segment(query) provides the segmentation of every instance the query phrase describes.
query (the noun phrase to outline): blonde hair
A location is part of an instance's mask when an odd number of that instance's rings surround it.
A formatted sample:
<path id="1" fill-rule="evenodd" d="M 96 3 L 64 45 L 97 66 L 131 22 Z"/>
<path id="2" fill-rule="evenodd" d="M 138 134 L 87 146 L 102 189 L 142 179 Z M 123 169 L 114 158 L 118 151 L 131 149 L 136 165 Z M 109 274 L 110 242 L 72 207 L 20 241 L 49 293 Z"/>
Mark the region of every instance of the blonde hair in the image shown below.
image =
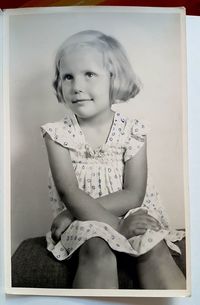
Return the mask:
<path id="1" fill-rule="evenodd" d="M 124 49 L 120 43 L 116 39 L 101 32 L 92 30 L 88 30 L 79 32 L 71 36 L 62 44 L 57 53 L 55 61 L 55 78 L 53 82 L 53 86 L 56 92 L 56 95 L 59 102 L 64 102 L 62 93 L 62 89 L 60 73 L 60 61 L 63 55 L 74 48 L 79 48 L 83 46 L 87 46 L 94 47 L 102 53 L 103 57 L 103 62 L 111 77 L 110 94 L 111 102 L 115 103 L 118 101 L 125 101 L 136 96 L 140 90 L 141 84 L 139 80 L 134 72 Z"/>

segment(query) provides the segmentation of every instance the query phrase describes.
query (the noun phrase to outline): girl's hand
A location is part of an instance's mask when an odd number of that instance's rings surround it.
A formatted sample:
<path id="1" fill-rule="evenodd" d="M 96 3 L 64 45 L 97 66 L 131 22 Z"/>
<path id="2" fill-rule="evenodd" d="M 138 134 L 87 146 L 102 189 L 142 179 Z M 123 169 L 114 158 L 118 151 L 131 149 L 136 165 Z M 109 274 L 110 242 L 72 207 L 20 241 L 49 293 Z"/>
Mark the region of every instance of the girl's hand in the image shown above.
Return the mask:
<path id="1" fill-rule="evenodd" d="M 121 221 L 119 232 L 123 235 L 128 239 L 135 236 L 144 234 L 145 233 L 147 229 L 149 229 L 157 231 L 161 229 L 161 227 L 159 223 L 156 219 L 149 215 L 148 215 L 146 210 L 139 210 L 132 214 L 131 214 Z"/>
<path id="2" fill-rule="evenodd" d="M 55 242 L 58 242 L 60 239 L 61 235 L 69 226 L 73 220 L 74 218 L 68 210 L 65 210 L 59 214 L 53 221 L 51 228 L 51 232 L 52 238 Z"/>

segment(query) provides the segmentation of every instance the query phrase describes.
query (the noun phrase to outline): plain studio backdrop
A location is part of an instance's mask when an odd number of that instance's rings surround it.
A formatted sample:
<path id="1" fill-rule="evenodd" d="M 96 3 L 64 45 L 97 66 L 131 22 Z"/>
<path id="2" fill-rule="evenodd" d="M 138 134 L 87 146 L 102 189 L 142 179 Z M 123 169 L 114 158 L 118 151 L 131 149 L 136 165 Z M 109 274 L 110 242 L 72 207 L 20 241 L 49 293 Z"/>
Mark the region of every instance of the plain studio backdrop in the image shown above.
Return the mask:
<path id="1" fill-rule="evenodd" d="M 52 220 L 52 216 L 48 196 L 48 163 L 46 149 L 40 133 L 40 126 L 47 122 L 53 122 L 64 117 L 66 110 L 63 105 L 58 104 L 52 85 L 54 74 L 54 59 L 57 49 L 67 37 L 77 32 L 90 29 L 99 30 L 118 39 L 125 48 L 136 73 L 142 81 L 143 87 L 139 95 L 127 103 L 114 107 L 130 117 L 138 118 L 147 122 L 150 127 L 148 135 L 148 165 L 161 197 L 163 204 L 168 212 L 172 226 L 176 228 L 185 228 L 184 197 L 184 188 L 188 186 L 184 184 L 183 149 L 183 121 L 182 112 L 184 93 L 184 66 L 181 60 L 184 54 L 182 47 L 181 15 L 178 10 L 168 12 L 160 10 L 156 11 L 124 10 L 124 12 L 101 9 L 89 13 L 86 9 L 64 10 L 50 13 L 33 13 L 11 16 L 9 24 L 9 90 L 10 112 L 11 162 L 11 231 L 12 253 L 23 239 L 44 235 L 49 230 Z"/>

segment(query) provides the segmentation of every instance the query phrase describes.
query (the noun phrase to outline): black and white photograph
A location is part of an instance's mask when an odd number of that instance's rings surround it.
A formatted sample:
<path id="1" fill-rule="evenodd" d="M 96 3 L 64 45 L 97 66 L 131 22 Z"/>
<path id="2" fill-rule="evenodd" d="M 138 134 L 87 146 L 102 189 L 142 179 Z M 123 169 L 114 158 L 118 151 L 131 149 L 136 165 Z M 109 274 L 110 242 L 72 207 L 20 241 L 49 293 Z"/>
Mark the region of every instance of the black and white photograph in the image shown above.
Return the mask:
<path id="1" fill-rule="evenodd" d="M 9 10 L 5 11 L 6 57 L 4 70 L 6 77 L 5 85 L 6 167 L 6 287 L 7 293 L 14 294 L 93 296 L 190 296 L 189 217 L 188 182 L 186 77 L 185 12 L 183 8 L 164 9 L 160 8 L 100 7 L 71 7 Z"/>

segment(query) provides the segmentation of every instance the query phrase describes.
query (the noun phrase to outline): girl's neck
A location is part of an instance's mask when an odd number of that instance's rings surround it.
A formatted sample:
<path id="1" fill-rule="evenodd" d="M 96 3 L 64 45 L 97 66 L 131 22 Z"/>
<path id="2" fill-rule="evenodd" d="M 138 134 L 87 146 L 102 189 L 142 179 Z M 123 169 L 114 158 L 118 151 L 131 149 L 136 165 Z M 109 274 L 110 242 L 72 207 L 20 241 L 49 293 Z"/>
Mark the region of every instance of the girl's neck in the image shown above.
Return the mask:
<path id="1" fill-rule="evenodd" d="M 110 122 L 113 119 L 114 113 L 111 109 L 106 110 L 108 111 L 102 111 L 104 112 L 100 113 L 99 114 L 92 117 L 83 118 L 77 117 L 78 122 L 81 127 L 87 126 L 94 127 L 100 126 Z"/>
<path id="2" fill-rule="evenodd" d="M 90 118 L 85 119 L 81 118 L 77 118 L 80 127 L 85 139 L 85 141 L 91 148 L 95 150 L 97 148 L 98 148 L 107 143 L 107 140 L 110 133 L 113 122 L 114 116 L 115 116 L 114 112 L 110 109 L 109 110 L 111 111 L 107 111 L 102 113 L 97 116 Z"/>

